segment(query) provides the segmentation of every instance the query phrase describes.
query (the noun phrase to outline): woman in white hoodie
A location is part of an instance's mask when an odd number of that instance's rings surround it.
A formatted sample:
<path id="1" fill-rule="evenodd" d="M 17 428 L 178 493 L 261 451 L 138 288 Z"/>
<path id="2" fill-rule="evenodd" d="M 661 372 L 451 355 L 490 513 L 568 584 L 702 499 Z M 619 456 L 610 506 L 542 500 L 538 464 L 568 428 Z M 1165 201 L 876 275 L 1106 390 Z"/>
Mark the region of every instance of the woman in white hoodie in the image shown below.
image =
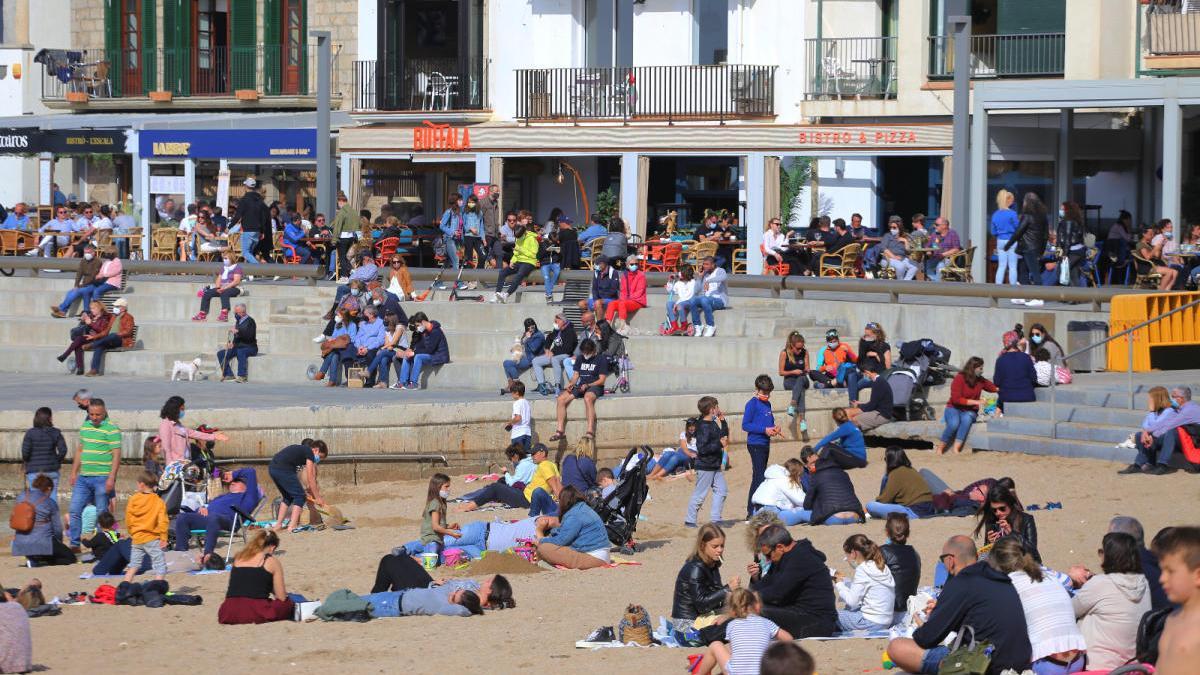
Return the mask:
<path id="1" fill-rule="evenodd" d="M 886 630 L 893 624 L 893 609 L 895 601 L 895 583 L 891 570 L 886 564 L 882 552 L 877 545 L 864 535 L 856 534 L 846 539 L 843 546 L 847 559 L 855 569 L 853 580 L 847 581 L 840 572 L 834 589 L 845 604 L 845 609 L 838 610 L 838 626 L 841 631 L 866 630 Z"/>
<path id="2" fill-rule="evenodd" d="M 797 458 L 787 460 L 783 465 L 771 465 L 764 471 L 764 479 L 752 496 L 752 503 L 763 508 L 778 512 L 781 519 L 790 526 L 806 522 L 811 514 L 803 509 L 805 494 L 801 481 L 805 466 Z"/>
<path id="3" fill-rule="evenodd" d="M 1137 632 L 1141 617 L 1152 608 L 1148 584 L 1142 570 L 1139 546 L 1130 534 L 1111 532 L 1104 536 L 1100 553 L 1103 574 L 1092 576 L 1075 594 L 1073 601 L 1076 618 L 1087 645 L 1087 669 L 1092 670 L 1109 670 L 1123 665 L 1135 656 Z"/>

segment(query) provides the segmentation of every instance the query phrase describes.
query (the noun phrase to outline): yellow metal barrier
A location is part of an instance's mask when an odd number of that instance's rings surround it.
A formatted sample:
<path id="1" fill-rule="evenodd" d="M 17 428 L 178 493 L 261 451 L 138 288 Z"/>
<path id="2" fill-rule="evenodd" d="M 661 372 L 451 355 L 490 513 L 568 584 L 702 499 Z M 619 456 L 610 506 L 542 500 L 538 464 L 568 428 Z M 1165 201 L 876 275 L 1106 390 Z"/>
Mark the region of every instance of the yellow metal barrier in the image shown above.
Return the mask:
<path id="1" fill-rule="evenodd" d="M 1129 339 L 1133 338 L 1132 371 L 1146 372 L 1156 367 L 1175 368 L 1186 367 L 1185 359 L 1194 365 L 1200 363 L 1200 307 L 1193 307 L 1137 330 L 1129 335 L 1112 341 L 1107 348 L 1107 368 L 1111 371 L 1126 371 L 1129 352 Z M 1160 293 L 1114 296 L 1111 301 L 1109 335 L 1115 334 L 1189 303 L 1200 299 L 1200 293 Z"/>

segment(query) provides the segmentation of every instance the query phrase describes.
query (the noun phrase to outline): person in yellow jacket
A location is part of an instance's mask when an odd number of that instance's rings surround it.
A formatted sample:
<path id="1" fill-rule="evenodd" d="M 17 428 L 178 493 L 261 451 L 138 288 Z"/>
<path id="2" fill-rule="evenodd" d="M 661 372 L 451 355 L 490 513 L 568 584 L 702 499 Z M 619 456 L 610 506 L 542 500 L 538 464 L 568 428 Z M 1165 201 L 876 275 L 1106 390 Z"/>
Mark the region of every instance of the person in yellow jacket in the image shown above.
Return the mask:
<path id="1" fill-rule="evenodd" d="M 519 287 L 522 282 L 538 265 L 539 242 L 536 233 L 528 226 L 533 216 L 527 212 L 523 210 L 514 229 L 515 245 L 509 265 L 500 270 L 496 287 L 496 292 L 490 301 L 503 303 Z M 512 279 L 509 283 L 507 291 L 503 289 L 505 281 L 511 275 Z"/>
<path id="2" fill-rule="evenodd" d="M 344 192 L 339 192 L 337 197 L 338 211 L 330 225 L 330 229 L 337 251 L 337 265 L 336 272 L 339 277 L 345 277 L 349 275 L 351 267 L 347 255 L 349 250 L 355 241 L 355 237 L 359 226 L 359 215 L 353 207 L 349 204 L 348 199 Z"/>
<path id="3" fill-rule="evenodd" d="M 169 522 L 164 501 L 154 492 L 159 480 L 150 472 L 143 472 L 138 479 L 138 490 L 129 498 L 126 511 L 125 524 L 131 538 L 131 550 L 130 561 L 126 569 L 125 581 L 132 582 L 140 567 L 144 556 L 149 556 L 156 580 L 164 580 L 167 568 L 164 552 L 167 546 Z"/>

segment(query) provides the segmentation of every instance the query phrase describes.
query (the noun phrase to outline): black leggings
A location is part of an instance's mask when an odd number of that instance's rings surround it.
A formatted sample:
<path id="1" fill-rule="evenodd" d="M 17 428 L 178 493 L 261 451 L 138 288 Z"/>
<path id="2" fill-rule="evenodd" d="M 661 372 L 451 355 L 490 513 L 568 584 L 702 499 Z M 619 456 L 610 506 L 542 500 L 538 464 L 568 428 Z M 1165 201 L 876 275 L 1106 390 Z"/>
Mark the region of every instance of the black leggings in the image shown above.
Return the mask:
<path id="1" fill-rule="evenodd" d="M 832 636 L 836 629 L 836 622 L 799 611 L 796 607 L 790 607 L 774 606 L 763 604 L 760 614 L 765 618 L 769 619 L 785 630 L 796 640 L 807 637 L 827 637 Z"/>
<path id="2" fill-rule="evenodd" d="M 416 560 L 407 555 L 388 554 L 382 557 L 379 563 L 375 581 L 371 593 L 398 591 L 413 588 L 426 588 L 433 581 L 431 577 Z"/>
<path id="3" fill-rule="evenodd" d="M 530 504 L 525 498 L 523 492 L 507 484 L 502 479 L 488 485 L 474 495 L 473 501 L 478 507 L 493 502 L 499 502 L 513 508 L 529 508 Z"/>
<path id="4" fill-rule="evenodd" d="M 513 280 L 509 283 L 507 294 L 514 293 L 524 279 L 535 269 L 534 265 L 527 263 L 516 263 L 500 270 L 498 277 L 496 289 L 497 293 L 502 292 L 504 283 L 507 277 L 514 276 Z"/>

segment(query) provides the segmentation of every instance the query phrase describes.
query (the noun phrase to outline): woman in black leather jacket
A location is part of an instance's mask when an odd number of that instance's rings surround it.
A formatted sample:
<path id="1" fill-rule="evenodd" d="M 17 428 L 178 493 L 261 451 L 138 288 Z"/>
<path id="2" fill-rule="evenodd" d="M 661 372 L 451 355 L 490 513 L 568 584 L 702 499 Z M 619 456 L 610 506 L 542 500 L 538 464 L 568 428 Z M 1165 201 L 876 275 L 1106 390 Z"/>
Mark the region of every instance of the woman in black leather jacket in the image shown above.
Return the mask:
<path id="1" fill-rule="evenodd" d="M 697 534 L 695 550 L 682 567 L 676 579 L 672 608 L 672 624 L 678 633 L 685 635 L 692 629 L 696 618 L 704 615 L 717 613 L 722 609 L 728 593 L 741 584 L 736 576 L 727 584 L 722 584 L 720 574 L 721 559 L 725 545 L 726 537 L 724 531 L 716 524 L 710 523 L 701 526 Z"/>
<path id="2" fill-rule="evenodd" d="M 1020 219 L 1018 228 L 1008 243 L 1009 248 L 1019 242 L 1019 249 L 1026 265 L 1026 276 L 1022 283 L 1033 286 L 1040 285 L 1041 257 L 1045 249 L 1049 228 L 1049 223 L 1045 205 L 1035 193 L 1029 191 L 1024 197 L 1020 214 Z"/>
<path id="3" fill-rule="evenodd" d="M 1037 547 L 1037 529 L 1033 516 L 1025 512 L 1015 493 L 1011 490 L 1000 485 L 993 485 L 989 490 L 986 501 L 981 505 L 977 515 L 979 521 L 973 533 L 976 537 L 984 535 L 986 544 L 994 543 L 998 539 L 1005 536 L 1015 536 L 1020 540 L 1026 551 L 1040 564 L 1042 560 Z"/>
<path id="4" fill-rule="evenodd" d="M 1069 266 L 1070 286 L 1078 286 L 1082 264 L 1086 256 L 1086 247 L 1084 243 L 1084 236 L 1085 232 L 1082 212 L 1079 206 L 1073 202 L 1063 202 L 1060 208 L 1059 215 L 1060 219 L 1056 229 L 1056 235 L 1057 245 Z"/>

